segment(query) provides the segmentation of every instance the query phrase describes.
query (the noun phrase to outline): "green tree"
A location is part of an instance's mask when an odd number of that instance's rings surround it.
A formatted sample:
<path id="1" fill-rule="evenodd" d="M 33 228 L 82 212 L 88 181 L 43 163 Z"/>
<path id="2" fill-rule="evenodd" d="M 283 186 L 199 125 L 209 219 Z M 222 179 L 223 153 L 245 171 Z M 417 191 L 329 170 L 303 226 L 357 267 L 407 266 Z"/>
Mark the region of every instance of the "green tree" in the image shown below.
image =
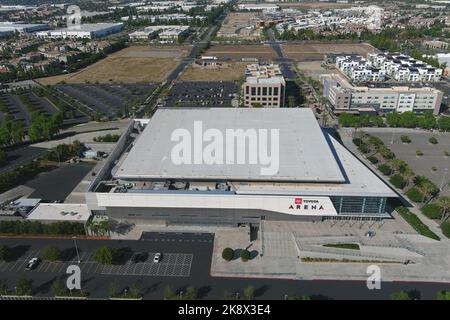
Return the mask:
<path id="1" fill-rule="evenodd" d="M 446 131 L 450 131 L 450 117 L 448 116 L 440 116 L 437 121 L 438 126 L 441 130 Z"/>
<path id="2" fill-rule="evenodd" d="M 412 300 L 409 293 L 405 291 L 401 290 L 403 291 L 395 292 L 391 293 L 390 297 L 392 301 L 393 300 Z"/>
<path id="3" fill-rule="evenodd" d="M 92 255 L 92 259 L 96 262 L 101 263 L 99 264 L 109 265 L 113 263 L 114 261 L 114 250 L 109 247 L 105 245 L 102 246 L 96 249 Z"/>
<path id="4" fill-rule="evenodd" d="M 5 280 L 0 280 L 0 297 L 1 295 L 5 295 L 9 294 L 9 292 L 7 284 Z"/>
<path id="5" fill-rule="evenodd" d="M 134 282 L 130 287 L 130 297 L 137 299 L 142 297 L 142 289 L 141 285 L 137 282 Z"/>
<path id="6" fill-rule="evenodd" d="M 243 292 L 243 298 L 247 300 L 253 300 L 254 298 L 254 290 L 253 286 L 249 286 L 245 288 Z"/>
<path id="7" fill-rule="evenodd" d="M 108 296 L 111 298 L 117 297 L 119 294 L 119 284 L 117 280 L 116 279 L 111 282 L 110 283 L 108 287 Z"/>
<path id="8" fill-rule="evenodd" d="M 164 300 L 172 300 L 177 298 L 177 296 L 173 290 L 170 286 L 166 286 L 164 290 Z"/>
<path id="9" fill-rule="evenodd" d="M 52 245 L 49 245 L 44 248 L 44 249 L 41 256 L 42 259 L 47 261 L 51 261 L 53 262 L 59 259 L 61 252 L 57 247 Z"/>
<path id="10" fill-rule="evenodd" d="M 24 276 L 22 276 L 18 281 L 16 285 L 16 294 L 20 296 L 31 296 L 32 294 L 32 280 L 27 278 Z"/>
<path id="11" fill-rule="evenodd" d="M 227 261 L 231 261 L 233 258 L 234 254 L 234 250 L 231 248 L 225 248 L 222 253 L 222 258 Z"/>
<path id="12" fill-rule="evenodd" d="M 442 291 L 438 292 L 437 296 L 437 300 L 450 300 L 450 291 Z"/>
<path id="13" fill-rule="evenodd" d="M 186 292 L 184 296 L 184 300 L 196 300 L 198 297 L 198 289 L 194 287 L 190 286 L 187 289 L 186 287 Z"/>
<path id="14" fill-rule="evenodd" d="M 67 289 L 62 280 L 58 278 L 53 283 L 51 289 L 52 292 L 55 297 L 62 296 L 66 296 L 67 294 Z"/>
<path id="15" fill-rule="evenodd" d="M 244 260 L 244 262 L 249 260 L 250 258 L 250 252 L 248 250 L 244 249 L 242 249 L 240 253 L 240 257 L 243 262 Z"/>
<path id="16" fill-rule="evenodd" d="M 9 246 L 0 244 L 0 261 L 6 261 L 8 260 L 10 256 L 10 252 L 11 250 Z"/>
<path id="17" fill-rule="evenodd" d="M 442 196 L 441 196 L 436 203 L 441 212 L 441 222 L 444 222 L 449 218 L 450 214 L 450 197 Z"/>

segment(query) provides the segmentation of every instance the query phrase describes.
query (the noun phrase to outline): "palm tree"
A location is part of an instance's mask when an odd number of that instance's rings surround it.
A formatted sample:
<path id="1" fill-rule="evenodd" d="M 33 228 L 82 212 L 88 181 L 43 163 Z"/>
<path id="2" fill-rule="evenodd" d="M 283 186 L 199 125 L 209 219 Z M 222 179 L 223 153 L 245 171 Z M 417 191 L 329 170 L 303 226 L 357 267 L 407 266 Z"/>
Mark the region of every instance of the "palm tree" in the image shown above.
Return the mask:
<path id="1" fill-rule="evenodd" d="M 409 185 L 415 174 L 414 173 L 409 167 L 406 167 L 404 171 L 402 173 L 403 178 L 404 178 L 408 185 Z"/>
<path id="2" fill-rule="evenodd" d="M 404 169 L 406 165 L 406 163 L 402 160 L 398 159 L 394 159 L 391 161 L 391 165 L 395 172 L 401 172 L 403 167 Z"/>
<path id="3" fill-rule="evenodd" d="M 442 224 L 444 222 L 449 218 L 450 214 L 450 197 L 440 197 L 436 203 L 439 208 L 440 209 L 442 214 L 441 219 Z"/>
<path id="4" fill-rule="evenodd" d="M 422 193 L 424 197 L 423 202 L 427 202 L 426 201 L 430 195 L 432 195 L 435 190 L 435 188 L 429 183 L 424 183 L 423 185 L 419 186 L 419 188 Z"/>

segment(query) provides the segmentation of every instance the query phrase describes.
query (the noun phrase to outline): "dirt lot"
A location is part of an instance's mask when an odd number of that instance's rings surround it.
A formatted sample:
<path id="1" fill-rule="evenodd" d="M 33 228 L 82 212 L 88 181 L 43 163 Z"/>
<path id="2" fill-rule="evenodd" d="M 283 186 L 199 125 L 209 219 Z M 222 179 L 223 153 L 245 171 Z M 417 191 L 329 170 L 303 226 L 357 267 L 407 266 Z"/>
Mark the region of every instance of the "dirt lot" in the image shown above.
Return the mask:
<path id="1" fill-rule="evenodd" d="M 310 77 L 315 80 L 319 80 L 320 75 L 325 74 L 335 73 L 337 69 L 333 68 L 327 69 L 322 66 L 322 62 L 320 61 L 305 61 L 297 63 L 297 68 L 307 76 Z"/>
<path id="2" fill-rule="evenodd" d="M 368 52 L 369 53 L 375 52 L 378 50 L 369 44 L 363 43 L 359 44 L 339 43 L 319 43 L 315 44 L 293 44 L 283 45 L 283 49 L 284 53 L 287 57 L 295 60 L 300 61 L 323 60 L 324 55 L 330 53 L 354 54 L 358 54 L 366 56 Z"/>
<path id="3" fill-rule="evenodd" d="M 247 58 L 252 57 L 260 59 L 268 60 L 276 58 L 277 56 L 275 52 L 270 46 L 266 45 L 214 45 L 209 49 L 208 49 L 205 55 L 210 56 L 216 56 L 224 59 L 228 58 L 234 61 L 239 61 L 243 58 Z"/>
<path id="4" fill-rule="evenodd" d="M 188 47 L 175 46 L 171 47 L 157 47 L 133 46 L 115 53 L 100 61 L 77 72 L 70 74 L 38 79 L 39 82 L 46 85 L 50 84 L 52 85 L 62 81 L 69 83 L 84 83 L 87 81 L 93 83 L 97 82 L 102 83 L 121 82 L 126 83 L 151 82 L 158 82 L 163 81 L 166 75 L 175 68 L 181 58 L 187 55 Z"/>
<path id="5" fill-rule="evenodd" d="M 244 75 L 245 68 L 250 63 L 244 62 L 225 62 L 222 66 L 212 67 L 202 67 L 195 64 L 191 64 L 181 76 L 179 80 L 186 81 L 232 81 L 237 80 Z"/>
<path id="6" fill-rule="evenodd" d="M 304 2 L 298 3 L 278 3 L 276 4 L 282 8 L 287 8 L 306 9 L 336 9 L 349 8 L 353 5 L 351 4 L 338 3 L 324 2 Z"/>
<path id="7" fill-rule="evenodd" d="M 254 27 L 259 19 L 259 14 L 252 12 L 230 12 L 225 19 L 222 25 L 217 34 L 217 37 L 233 38 L 246 39 L 257 39 L 261 36 L 259 30 L 255 30 Z"/>

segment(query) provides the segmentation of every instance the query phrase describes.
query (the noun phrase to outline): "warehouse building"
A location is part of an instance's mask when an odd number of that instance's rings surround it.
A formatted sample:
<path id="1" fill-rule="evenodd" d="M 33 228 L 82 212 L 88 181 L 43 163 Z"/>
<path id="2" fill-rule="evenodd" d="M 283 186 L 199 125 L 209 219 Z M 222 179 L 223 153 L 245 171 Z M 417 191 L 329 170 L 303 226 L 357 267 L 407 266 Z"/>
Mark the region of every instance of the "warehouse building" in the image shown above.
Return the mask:
<path id="1" fill-rule="evenodd" d="M 410 111 L 419 114 L 430 111 L 435 115 L 439 114 L 443 96 L 443 92 L 431 87 L 390 86 L 377 88 L 373 87 L 358 86 L 354 86 L 348 82 L 345 78 L 337 74 L 321 75 L 321 77 L 324 87 L 324 95 L 328 100 L 336 113 L 343 112 L 357 112 L 385 114 L 391 112 L 402 112 Z"/>
<path id="2" fill-rule="evenodd" d="M 133 121 L 88 189 L 86 200 L 90 211 L 97 215 L 106 215 L 114 219 L 139 223 L 154 221 L 170 224 L 204 224 L 221 225 L 258 224 L 262 220 L 284 220 L 363 219 L 390 218 L 391 202 L 398 197 L 386 184 L 336 140 L 320 128 L 311 109 L 289 108 L 278 109 L 258 108 L 159 108 L 151 119 Z M 177 148 L 173 133 L 179 130 L 193 133 L 193 162 L 180 163 L 174 160 L 174 152 Z M 218 151 L 221 145 L 215 149 L 216 162 L 205 161 L 208 147 L 198 145 L 198 139 L 212 134 L 218 137 L 222 134 L 227 138 L 222 152 Z M 275 162 L 251 161 L 252 156 L 261 155 L 261 143 L 270 140 L 270 159 L 278 158 L 278 166 L 268 174 L 266 170 Z M 243 153 L 230 151 L 243 144 L 249 149 Z M 270 139 L 264 140 L 260 130 L 270 132 Z M 245 155 L 247 161 L 232 161 L 236 157 Z M 203 150 L 203 160 L 198 158 L 198 150 Z M 191 153 L 184 150 L 183 157 L 190 157 Z M 202 130 L 198 131 L 198 122 L 202 123 Z M 227 162 L 220 162 L 220 153 Z M 259 144 L 258 151 L 251 149 Z M 271 133 L 278 132 L 278 139 Z M 244 138 L 236 132 L 244 132 Z"/>
<path id="3" fill-rule="evenodd" d="M 0 22 L 0 34 L 10 34 L 15 32 L 22 33 L 31 33 L 43 30 L 47 30 L 49 28 L 47 24 L 34 24 L 18 23 L 4 22 Z"/>
<path id="4" fill-rule="evenodd" d="M 87 24 L 75 25 L 67 28 L 45 31 L 37 32 L 36 36 L 43 38 L 59 39 L 74 38 L 86 38 L 88 39 L 99 38 L 122 31 L 124 27 L 123 23 L 98 23 L 94 24 Z"/>

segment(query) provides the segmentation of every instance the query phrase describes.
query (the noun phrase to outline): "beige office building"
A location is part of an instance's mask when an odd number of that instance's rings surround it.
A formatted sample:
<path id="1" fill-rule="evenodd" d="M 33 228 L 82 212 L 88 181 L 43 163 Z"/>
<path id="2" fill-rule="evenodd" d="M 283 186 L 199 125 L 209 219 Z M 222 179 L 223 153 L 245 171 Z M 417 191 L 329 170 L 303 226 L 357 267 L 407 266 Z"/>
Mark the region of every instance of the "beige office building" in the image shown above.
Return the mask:
<path id="1" fill-rule="evenodd" d="M 271 108 L 276 108 L 283 107 L 285 102 L 285 81 L 278 65 L 271 64 L 267 65 L 255 64 L 247 65 L 246 74 L 246 80 L 243 85 L 242 91 L 243 89 L 244 105 L 246 107 L 252 107 L 259 106 Z"/>

